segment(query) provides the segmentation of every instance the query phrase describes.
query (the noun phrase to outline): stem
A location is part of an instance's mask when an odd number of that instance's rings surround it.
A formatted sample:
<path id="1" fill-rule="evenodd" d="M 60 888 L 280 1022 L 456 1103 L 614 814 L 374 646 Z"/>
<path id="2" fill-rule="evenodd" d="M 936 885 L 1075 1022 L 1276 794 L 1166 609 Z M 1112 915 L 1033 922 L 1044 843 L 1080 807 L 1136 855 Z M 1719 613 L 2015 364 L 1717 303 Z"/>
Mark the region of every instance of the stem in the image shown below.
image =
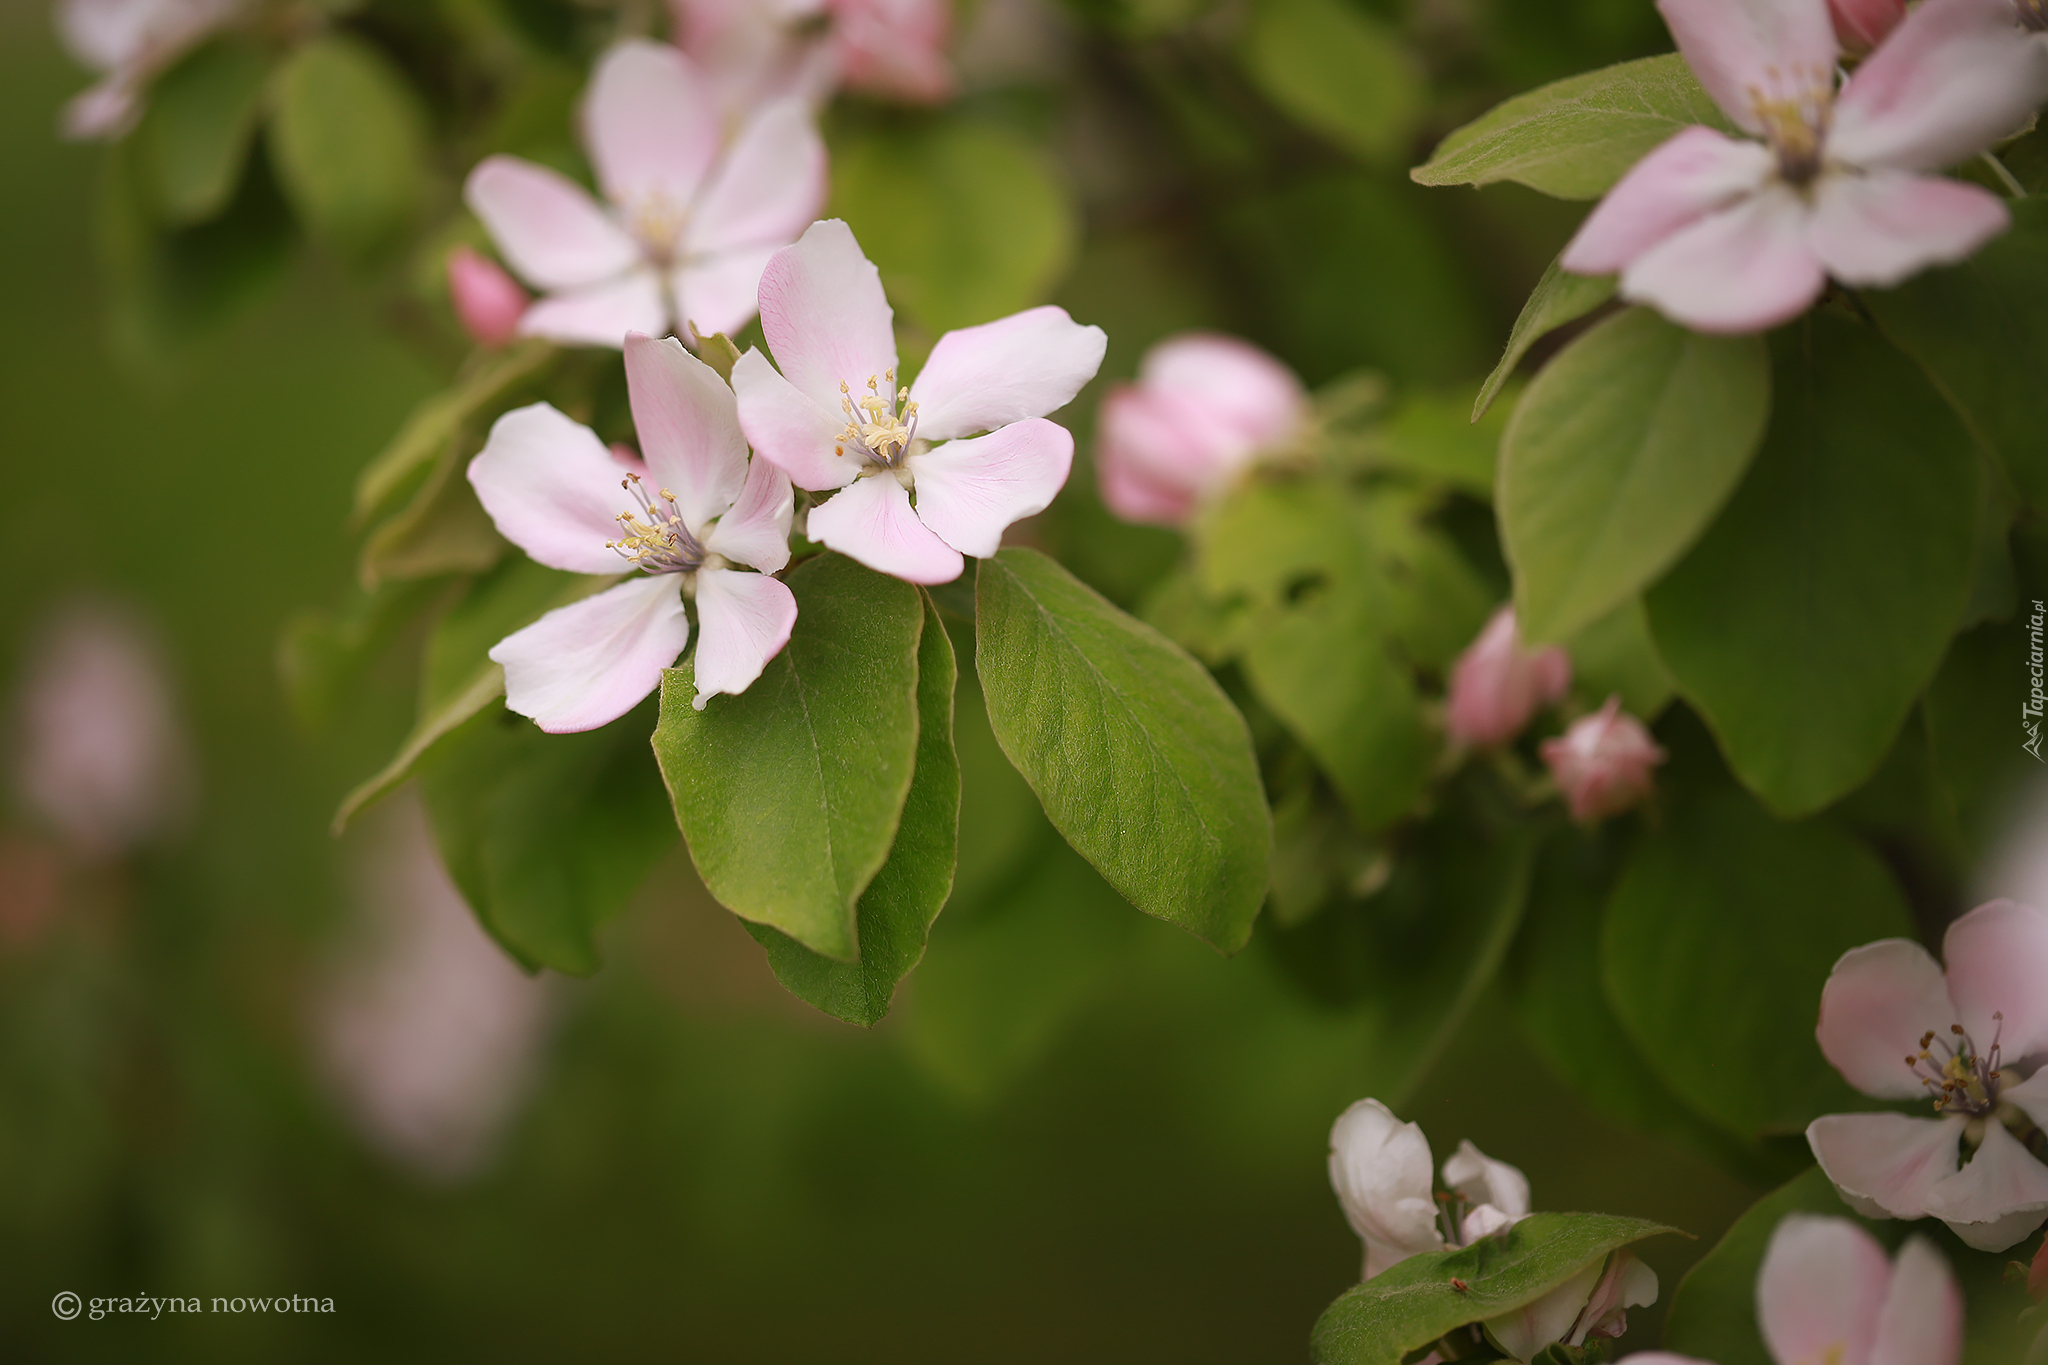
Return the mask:
<path id="1" fill-rule="evenodd" d="M 1982 160 L 1989 165 L 2014 199 L 2024 199 L 2028 197 L 2024 187 L 1996 155 L 1988 149 L 1979 154 Z"/>

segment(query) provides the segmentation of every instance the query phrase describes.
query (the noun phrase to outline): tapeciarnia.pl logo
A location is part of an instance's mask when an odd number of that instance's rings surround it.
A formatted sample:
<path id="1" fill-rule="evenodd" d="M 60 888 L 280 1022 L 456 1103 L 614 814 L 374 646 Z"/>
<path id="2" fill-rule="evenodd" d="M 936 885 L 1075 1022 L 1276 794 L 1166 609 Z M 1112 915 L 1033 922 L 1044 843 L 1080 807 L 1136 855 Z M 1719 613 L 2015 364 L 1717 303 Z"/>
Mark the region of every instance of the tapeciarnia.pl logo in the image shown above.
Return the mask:
<path id="1" fill-rule="evenodd" d="M 2022 723 L 2027 736 L 2023 748 L 2039 761 L 2048 762 L 2041 754 L 2043 709 L 2048 709 L 2048 692 L 2044 692 L 2044 672 L 2048 672 L 2048 665 L 2044 665 L 2044 622 L 2048 622 L 2048 605 L 2037 599 L 2032 602 L 2032 613 L 2028 620 L 2030 692 L 2028 700 L 2023 705 Z"/>

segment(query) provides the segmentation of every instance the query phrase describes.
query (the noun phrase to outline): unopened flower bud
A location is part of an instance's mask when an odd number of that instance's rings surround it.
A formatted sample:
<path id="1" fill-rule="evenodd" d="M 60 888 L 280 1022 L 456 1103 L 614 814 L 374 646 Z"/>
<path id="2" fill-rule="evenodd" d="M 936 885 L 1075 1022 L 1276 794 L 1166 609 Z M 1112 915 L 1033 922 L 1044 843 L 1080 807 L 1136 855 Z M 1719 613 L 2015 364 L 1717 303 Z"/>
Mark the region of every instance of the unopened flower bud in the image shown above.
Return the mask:
<path id="1" fill-rule="evenodd" d="M 457 315 L 466 331 L 478 342 L 489 347 L 503 346 L 516 337 L 519 323 L 531 302 L 531 296 L 501 267 L 466 245 L 457 247 L 448 259 L 448 280 L 450 296 Z"/>
<path id="2" fill-rule="evenodd" d="M 1569 658 L 1561 648 L 1552 646 L 1531 650 L 1522 645 L 1512 606 L 1502 606 L 1453 667 L 1448 703 L 1447 728 L 1454 743 L 1481 748 L 1506 743 L 1522 732 L 1539 708 L 1561 701 L 1569 687 L 1572 672 Z"/>
<path id="3" fill-rule="evenodd" d="M 1621 711 L 1619 697 L 1611 697 L 1599 712 L 1575 720 L 1563 736 L 1543 742 L 1541 755 L 1551 770 L 1575 820 L 1590 824 L 1628 809 L 1644 800 L 1654 788 L 1652 770 L 1668 757 L 1638 719 Z"/>
<path id="4" fill-rule="evenodd" d="M 1867 53 L 1876 47 L 1904 17 L 1906 10 L 1905 0 L 1829 0 L 1829 8 L 1836 32 L 1844 47 L 1853 53 Z"/>

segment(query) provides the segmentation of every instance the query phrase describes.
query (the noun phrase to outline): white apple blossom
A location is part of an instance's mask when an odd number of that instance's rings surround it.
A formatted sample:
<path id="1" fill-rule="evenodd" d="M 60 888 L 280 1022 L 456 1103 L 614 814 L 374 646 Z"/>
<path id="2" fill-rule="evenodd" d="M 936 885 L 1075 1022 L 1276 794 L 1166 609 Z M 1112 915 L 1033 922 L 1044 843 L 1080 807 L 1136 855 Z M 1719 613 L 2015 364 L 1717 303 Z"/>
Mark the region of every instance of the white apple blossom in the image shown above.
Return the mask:
<path id="1" fill-rule="evenodd" d="M 57 9 L 57 28 L 64 45 L 81 63 L 103 75 L 98 82 L 71 100 L 63 113 L 62 126 L 67 136 L 78 139 L 116 138 L 131 129 L 140 114 L 140 95 L 148 82 L 202 39 L 231 20 L 247 0 L 62 0 Z"/>

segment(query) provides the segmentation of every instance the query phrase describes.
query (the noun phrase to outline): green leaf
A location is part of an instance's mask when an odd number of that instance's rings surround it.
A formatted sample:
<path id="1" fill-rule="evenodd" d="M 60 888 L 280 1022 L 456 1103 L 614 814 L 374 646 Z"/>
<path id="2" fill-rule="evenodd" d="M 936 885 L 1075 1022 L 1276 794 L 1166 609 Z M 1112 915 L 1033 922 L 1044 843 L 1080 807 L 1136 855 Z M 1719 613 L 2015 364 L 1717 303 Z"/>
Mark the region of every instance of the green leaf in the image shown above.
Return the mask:
<path id="1" fill-rule="evenodd" d="M 422 579 L 450 573 L 477 573 L 491 568 L 508 548 L 463 472 L 464 462 L 451 444 L 444 452 L 410 502 L 367 535 L 358 558 L 358 578 L 367 591 L 386 581 Z"/>
<path id="2" fill-rule="evenodd" d="M 1726 788 L 1711 790 L 1680 806 L 1633 850 L 1608 903 L 1599 965 L 1609 1000 L 1638 1047 L 1678 1097 L 1740 1138 L 1800 1131 L 1814 1116 L 1861 1104 L 1821 1054 L 1813 1032 L 1821 990 L 1838 958 L 1852 947 L 1913 932 L 1909 912 L 1887 868 L 1865 845 L 1823 822 L 1787 824 L 1772 819 L 1744 794 Z"/>
<path id="3" fill-rule="evenodd" d="M 896 985 L 924 956 L 928 931 L 953 889 L 959 829 L 962 773 L 952 737 L 957 669 L 953 645 L 928 596 L 918 650 L 918 735 L 915 771 L 896 838 L 883 865 L 860 898 L 857 912 L 858 964 L 840 963 L 814 952 L 776 929 L 743 920 L 743 925 L 766 949 L 771 968 L 788 990 L 835 1017 L 866 1027 L 887 1014 Z"/>
<path id="4" fill-rule="evenodd" d="M 1595 708 L 1611 696 L 1620 695 L 1624 709 L 1645 721 L 1654 721 L 1674 695 L 1674 684 L 1655 647 L 1640 598 L 1631 600 L 1581 630 L 1565 644 L 1572 662 L 1574 688 Z"/>
<path id="5" fill-rule="evenodd" d="M 1398 470 L 1455 488 L 1480 499 L 1490 500 L 1494 493 L 1496 460 L 1503 424 L 1498 420 L 1481 424 L 1466 418 L 1463 401 L 1446 392 L 1410 392 L 1383 423 L 1362 438 L 1363 453 L 1370 465 Z"/>
<path id="6" fill-rule="evenodd" d="M 1762 451 L 1720 520 L 1646 598 L 1652 635 L 1683 696 L 1707 718 L 1734 772 L 1772 807 L 1787 816 L 1819 810 L 1873 773 L 1941 657 L 1971 589 L 1979 523 L 1979 464 L 1968 433 L 1919 370 L 1869 328 L 1818 312 L 1772 338 L 1774 411 Z"/>
<path id="7" fill-rule="evenodd" d="M 878 268 L 892 301 L 911 320 L 933 334 L 987 321 L 1042 302 L 1071 263 L 1079 231 L 1075 210 L 1041 150 L 1012 132 L 955 117 L 868 131 L 834 147 L 833 199 L 828 213 L 845 218 Z"/>
<path id="8" fill-rule="evenodd" d="M 260 110 L 269 65 L 261 52 L 237 41 L 223 40 L 206 44 L 179 61 L 151 84 L 146 111 L 135 135 L 142 160 L 151 181 L 155 207 L 166 223 L 182 226 L 211 218 L 225 208 L 239 179 Z"/>
<path id="9" fill-rule="evenodd" d="M 398 494 L 443 456 L 463 426 L 542 373 L 561 352 L 552 342 L 532 337 L 501 351 L 484 352 L 453 388 L 426 399 L 414 410 L 388 446 L 361 472 L 355 489 L 353 519 L 358 526 L 395 501 Z"/>
<path id="10" fill-rule="evenodd" d="M 742 695 L 713 697 L 702 712 L 693 709 L 694 673 L 689 661 L 665 675 L 654 748 L 681 829 L 706 888 L 734 914 L 785 933 L 816 953 L 846 963 L 858 962 L 857 903 L 888 858 L 912 784 L 919 739 L 919 644 L 927 607 L 913 586 L 830 553 L 807 560 L 786 577 L 800 610 L 790 641 Z"/>
<path id="11" fill-rule="evenodd" d="M 1672 325 L 1646 308 L 1617 313 L 1576 340 L 1536 377 L 1518 405 L 1503 437 L 1498 499 L 1505 553 L 1515 571 L 1517 619 L 1526 638 L 1548 641 L 1565 639 L 1653 584 L 1700 536 L 1735 488 L 1760 445 L 1771 409 L 1771 376 L 1767 349 L 1759 337 L 1706 337 Z"/>
<path id="12" fill-rule="evenodd" d="M 1317 1320 L 1310 1344 L 1316 1365 L 1398 1365 L 1408 1352 L 1424 1347 L 1462 1325 L 1502 1315 L 1537 1300 L 1613 1252 L 1648 1237 L 1678 1231 L 1659 1224 L 1607 1214 L 1538 1213 L 1496 1236 L 1459 1250 L 1415 1255 L 1342 1294 Z"/>
<path id="13" fill-rule="evenodd" d="M 358 593 L 341 609 L 301 608 L 289 615 L 280 633 L 277 663 L 281 681 L 296 718 L 310 731 L 323 731 L 360 691 L 364 673 L 445 585 L 405 582 L 371 594 Z"/>
<path id="14" fill-rule="evenodd" d="M 1371 161 L 1387 160 L 1406 149 L 1422 107 L 1426 84 L 1419 63 L 1387 25 L 1368 12 L 1337 0 L 1260 0 L 1254 10 L 1244 55 L 1248 73 L 1263 92 L 1286 113 L 1345 148 Z"/>
<path id="15" fill-rule="evenodd" d="M 2024 746 L 2035 738 L 2029 727 L 2042 724 L 2043 717 L 2015 714 L 2014 697 L 2026 698 L 2022 636 L 2036 608 L 2030 601 L 2023 619 L 2013 624 L 1981 627 L 1957 636 L 1923 699 L 1923 711 L 1935 773 L 1965 850 L 1972 859 L 1982 858 L 2005 829 L 2016 795 L 2039 762 Z M 2048 755 L 2048 744 L 2036 748 Z"/>
<path id="16" fill-rule="evenodd" d="M 1686 126 L 1698 124 L 1735 131 L 1700 85 L 1681 56 L 1672 54 L 1627 62 L 1562 80 L 1509 100 L 1444 138 L 1428 162 L 1410 173 L 1421 185 L 1484 185 L 1509 179 L 1563 199 L 1594 199 L 1603 194 L 1644 155 Z"/>
<path id="17" fill-rule="evenodd" d="M 1618 282 L 1614 276 L 1587 277 L 1562 270 L 1557 260 L 1553 260 L 1533 289 L 1511 331 L 1504 354 L 1481 387 L 1471 410 L 1471 421 L 1477 424 L 1492 406 L 1524 356 L 1535 343 L 1550 332 L 1595 310 L 1614 296 Z"/>
<path id="18" fill-rule="evenodd" d="M 731 381 L 731 372 L 739 357 L 740 353 L 735 343 L 723 332 L 700 338 L 697 348 L 698 357 L 729 385 Z"/>
<path id="19" fill-rule="evenodd" d="M 1824 1173 L 1815 1166 L 1752 1205 L 1709 1252 L 1686 1275 L 1673 1293 L 1663 1343 L 1666 1349 L 1728 1365 L 1775 1365 L 1761 1337 L 1756 1315 L 1757 1275 L 1771 1235 L 1783 1218 L 1796 1212 L 1849 1218 L 1850 1212 Z"/>
<path id="20" fill-rule="evenodd" d="M 277 73 L 269 146 L 280 180 L 295 209 L 312 231 L 349 256 L 365 256 L 389 244 L 417 212 L 427 185 L 427 150 L 423 116 L 404 78 L 379 51 L 354 37 L 332 31 L 299 47 Z"/>
<path id="21" fill-rule="evenodd" d="M 1012 548 L 979 563 L 977 584 L 976 661 L 994 732 L 1006 755 L 1029 782 L 1054 826 L 1118 891 L 1141 910 L 1194 933 L 1226 953 L 1243 947 L 1264 897 L 1271 846 L 1270 822 L 1246 723 L 1203 667 L 1157 632 L 1123 613 L 1035 550 Z"/>

